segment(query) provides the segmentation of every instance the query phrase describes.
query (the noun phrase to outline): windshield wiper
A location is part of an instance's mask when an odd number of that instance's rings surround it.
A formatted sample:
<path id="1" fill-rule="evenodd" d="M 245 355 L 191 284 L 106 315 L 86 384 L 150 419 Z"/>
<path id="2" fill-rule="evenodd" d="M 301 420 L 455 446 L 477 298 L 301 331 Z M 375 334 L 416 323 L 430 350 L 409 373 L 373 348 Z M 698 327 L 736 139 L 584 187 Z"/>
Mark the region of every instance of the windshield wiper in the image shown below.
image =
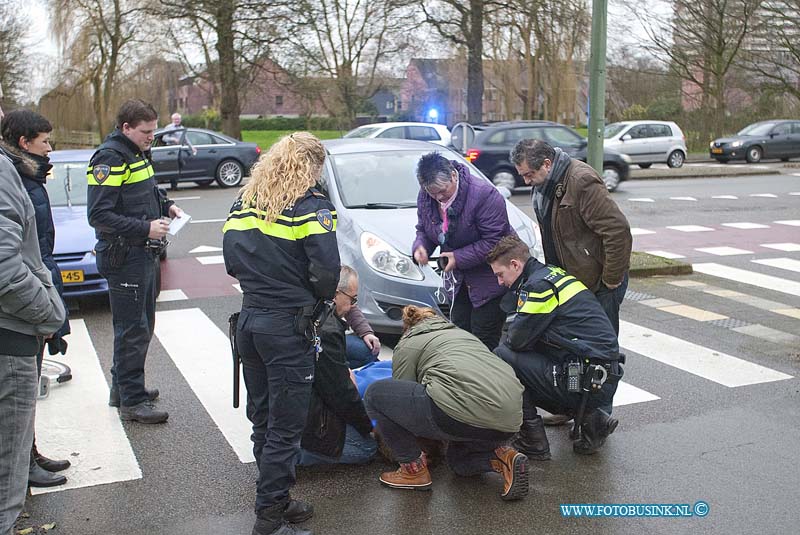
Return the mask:
<path id="1" fill-rule="evenodd" d="M 372 203 L 368 203 L 357 205 L 347 206 L 347 208 L 352 209 L 387 209 L 410 208 L 414 208 L 417 206 L 416 203 L 407 203 L 409 202 L 401 203 L 374 202 Z"/>

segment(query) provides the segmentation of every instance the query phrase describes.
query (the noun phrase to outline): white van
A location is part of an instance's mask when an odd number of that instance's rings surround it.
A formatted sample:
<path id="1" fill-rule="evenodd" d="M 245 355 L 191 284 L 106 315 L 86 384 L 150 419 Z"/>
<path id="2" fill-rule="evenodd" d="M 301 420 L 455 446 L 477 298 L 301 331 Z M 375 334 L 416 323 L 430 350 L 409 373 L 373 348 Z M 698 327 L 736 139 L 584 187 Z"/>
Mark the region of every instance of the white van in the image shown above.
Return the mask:
<path id="1" fill-rule="evenodd" d="M 629 156 L 633 163 L 644 169 L 648 168 L 654 163 L 665 163 L 672 168 L 678 168 L 682 166 L 688 153 L 684 135 L 676 123 L 668 121 L 647 121 L 641 120 L 612 123 L 606 126 L 604 133 L 604 147 L 612 149 Z"/>

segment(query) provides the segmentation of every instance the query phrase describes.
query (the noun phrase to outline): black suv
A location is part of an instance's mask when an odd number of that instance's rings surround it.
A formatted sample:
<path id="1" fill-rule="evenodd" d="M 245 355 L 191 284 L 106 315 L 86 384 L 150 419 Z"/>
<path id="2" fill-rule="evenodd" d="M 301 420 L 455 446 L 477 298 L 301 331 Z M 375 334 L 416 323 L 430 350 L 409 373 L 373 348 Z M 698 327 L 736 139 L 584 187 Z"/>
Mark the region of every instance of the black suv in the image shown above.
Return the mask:
<path id="1" fill-rule="evenodd" d="M 587 140 L 569 127 L 549 121 L 511 121 L 487 124 L 481 131 L 475 132 L 475 139 L 469 145 L 466 154 L 467 158 L 498 186 L 503 186 L 511 189 L 524 185 L 524 181 L 510 161 L 509 154 L 517 142 L 523 139 L 542 139 L 554 147 L 559 147 L 572 157 L 585 162 L 587 158 Z M 620 182 L 628 179 L 630 158 L 618 152 L 604 149 L 603 179 L 609 191 L 614 191 Z"/>

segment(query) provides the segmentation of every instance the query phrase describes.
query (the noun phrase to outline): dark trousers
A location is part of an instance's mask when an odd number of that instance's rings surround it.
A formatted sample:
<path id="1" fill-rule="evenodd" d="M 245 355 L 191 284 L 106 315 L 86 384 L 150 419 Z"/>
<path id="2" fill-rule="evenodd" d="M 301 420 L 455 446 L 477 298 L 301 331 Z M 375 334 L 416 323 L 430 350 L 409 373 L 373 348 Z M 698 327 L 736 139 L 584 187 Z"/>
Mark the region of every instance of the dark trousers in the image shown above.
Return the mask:
<path id="1" fill-rule="evenodd" d="M 506 316 L 502 311 L 500 307 L 502 296 L 493 299 L 479 307 L 474 307 L 469 297 L 467 286 L 463 285 L 456 296 L 452 307 L 451 320 L 456 326 L 473 334 L 479 339 L 492 351 L 498 346 Z"/>
<path id="2" fill-rule="evenodd" d="M 567 392 L 565 372 L 567 364 L 562 364 L 563 359 L 559 359 L 537 352 L 517 352 L 502 344 L 494 352 L 512 367 L 525 389 L 523 400 L 523 416 L 526 421 L 537 415 L 536 407 L 541 408 L 553 414 L 566 414 L 574 416 L 577 412 L 581 401 L 581 394 Z M 590 394 L 587 403 L 587 412 L 593 409 L 611 406 L 616 386 L 606 382 L 599 394 Z"/>
<path id="3" fill-rule="evenodd" d="M 256 511 L 288 499 L 290 487 L 296 482 L 295 467 L 300 449 L 301 436 L 305 426 L 314 375 L 314 352 L 312 344 L 302 335 L 296 333 L 295 312 L 291 310 L 242 308 L 237 327 L 236 342 L 242 360 L 244 377 L 247 390 L 247 415 L 253 426 L 252 438 L 254 455 L 259 471 L 255 507 Z"/>
<path id="4" fill-rule="evenodd" d="M 617 335 L 619 334 L 619 310 L 627 290 L 629 279 L 627 272 L 621 285 L 613 290 L 606 287 L 601 280 L 600 287 L 595 293 L 595 295 L 609 319 Z"/>
<path id="5" fill-rule="evenodd" d="M 142 246 L 131 246 L 121 267 L 113 269 L 109 264 L 107 242 L 99 241 L 96 249 L 98 270 L 108 281 L 110 302 L 114 332 L 114 351 L 111 371 L 112 377 L 112 387 L 118 387 L 122 406 L 133 406 L 146 400 L 144 369 L 149 344 L 153 334 L 155 321 L 156 281 L 156 270 L 160 269 L 158 257 Z"/>
<path id="6" fill-rule="evenodd" d="M 367 390 L 364 399 L 367 411 L 370 417 L 377 422 L 377 428 L 399 463 L 410 462 L 418 458 L 421 452 L 416 437 L 438 440 L 448 441 L 447 461 L 452 471 L 458 475 L 467 476 L 493 471 L 490 460 L 494 459 L 494 450 L 513 434 L 504 434 L 498 431 L 499 440 L 482 440 L 467 436 L 455 436 L 441 429 L 434 418 L 433 411 L 433 402 L 426 392 L 426 387 L 416 382 L 391 379 L 385 379 L 372 383 Z M 476 430 L 484 436 L 487 430 Z"/>

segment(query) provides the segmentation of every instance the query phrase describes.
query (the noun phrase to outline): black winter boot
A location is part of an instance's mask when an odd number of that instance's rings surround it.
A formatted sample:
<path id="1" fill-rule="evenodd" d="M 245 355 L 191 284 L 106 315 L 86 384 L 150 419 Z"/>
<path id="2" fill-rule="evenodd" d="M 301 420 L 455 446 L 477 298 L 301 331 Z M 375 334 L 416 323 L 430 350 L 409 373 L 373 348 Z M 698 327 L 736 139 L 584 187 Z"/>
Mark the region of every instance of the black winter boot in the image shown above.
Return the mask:
<path id="1" fill-rule="evenodd" d="M 29 470 L 28 486 L 33 487 L 51 487 L 61 485 L 67 482 L 67 478 L 60 474 L 56 474 L 46 470 L 39 466 L 33 456 L 31 455 Z"/>
<path id="2" fill-rule="evenodd" d="M 112 386 L 110 390 L 109 399 L 109 406 L 117 408 L 121 407 L 120 406 L 120 397 L 118 388 Z M 146 389 L 147 397 L 149 401 L 153 401 L 158 398 L 160 393 L 158 389 Z"/>
<path id="3" fill-rule="evenodd" d="M 34 439 L 31 453 L 36 463 L 42 468 L 50 472 L 57 472 L 65 470 L 70 467 L 71 464 L 69 460 L 56 460 L 50 459 L 40 454 L 37 449 L 35 439 Z"/>
<path id="4" fill-rule="evenodd" d="M 292 525 L 287 523 L 284 515 L 287 505 L 284 501 L 262 509 L 257 511 L 257 517 L 252 531 L 252 535 L 314 535 L 310 531 L 298 529 Z"/>
<path id="5" fill-rule="evenodd" d="M 533 418 L 524 420 L 518 433 L 512 441 L 511 446 L 528 457 L 529 460 L 545 461 L 551 459 L 549 444 L 542 419 L 541 415 L 537 415 Z"/>
<path id="6" fill-rule="evenodd" d="M 294 523 L 300 523 L 308 520 L 313 516 L 314 510 L 313 506 L 306 502 L 300 500 L 290 499 L 284 511 L 283 517 L 287 522 Z"/>
<path id="7" fill-rule="evenodd" d="M 578 454 L 587 455 L 591 455 L 597 452 L 604 444 L 606 438 L 613 433 L 618 425 L 618 420 L 612 417 L 600 409 L 596 409 L 586 416 L 581 427 L 581 437 L 573 442 L 573 451 Z"/>

